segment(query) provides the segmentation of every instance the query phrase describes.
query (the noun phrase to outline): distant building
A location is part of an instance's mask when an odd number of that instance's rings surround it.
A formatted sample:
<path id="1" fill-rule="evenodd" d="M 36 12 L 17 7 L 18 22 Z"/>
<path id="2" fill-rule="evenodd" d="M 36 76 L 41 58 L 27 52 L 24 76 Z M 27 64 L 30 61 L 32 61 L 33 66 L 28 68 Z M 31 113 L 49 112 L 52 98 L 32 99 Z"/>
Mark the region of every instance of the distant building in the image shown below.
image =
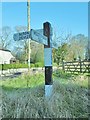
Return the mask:
<path id="1" fill-rule="evenodd" d="M 15 58 L 11 53 L 11 51 L 7 50 L 0 49 L 0 64 L 10 64 L 10 63 L 12 59 L 15 60 Z"/>

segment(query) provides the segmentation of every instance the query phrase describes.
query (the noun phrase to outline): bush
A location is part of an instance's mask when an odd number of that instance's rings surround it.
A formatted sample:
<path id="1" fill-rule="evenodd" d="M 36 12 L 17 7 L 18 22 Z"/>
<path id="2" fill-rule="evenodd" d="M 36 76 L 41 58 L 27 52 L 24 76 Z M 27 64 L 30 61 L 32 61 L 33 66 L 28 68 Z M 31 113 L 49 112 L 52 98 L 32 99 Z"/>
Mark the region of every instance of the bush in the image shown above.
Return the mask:
<path id="1" fill-rule="evenodd" d="M 2 69 L 3 67 L 3 70 L 11 69 L 12 68 L 12 64 L 3 64 Z"/>
<path id="2" fill-rule="evenodd" d="M 35 67 L 35 64 L 31 64 L 30 67 Z"/>
<path id="3" fill-rule="evenodd" d="M 12 69 L 24 68 L 28 68 L 28 64 L 19 63 L 17 64 L 3 64 L 3 70 Z M 38 62 L 34 64 L 30 64 L 30 67 L 43 67 L 45 65 L 43 63 L 39 62 Z M 2 65 L 0 63 L 0 70 L 2 70 Z"/>
<path id="4" fill-rule="evenodd" d="M 2 70 L 2 65 L 0 63 L 0 70 Z"/>
<path id="5" fill-rule="evenodd" d="M 12 69 L 24 68 L 28 68 L 28 64 L 25 64 L 19 63 L 17 64 L 4 64 L 3 66 L 3 70 Z M 30 64 L 30 67 L 43 67 L 45 65 L 42 63 L 38 62 L 34 64 Z M 2 65 L 0 63 L 0 70 L 2 70 Z"/>
<path id="6" fill-rule="evenodd" d="M 72 76 L 72 74 L 70 73 L 66 73 L 62 70 L 57 70 L 52 74 L 55 75 L 56 77 L 67 78 Z"/>
<path id="7" fill-rule="evenodd" d="M 53 66 L 58 66 L 57 63 L 53 63 Z"/>
<path id="8" fill-rule="evenodd" d="M 44 64 L 40 62 L 36 62 L 38 63 L 35 63 L 35 67 L 43 67 L 44 65 Z"/>
<path id="9" fill-rule="evenodd" d="M 28 68 L 28 64 L 23 64 L 20 63 L 16 64 L 3 64 L 3 70 L 12 69 L 24 68 Z M 2 70 L 2 65 L 0 65 L 0 70 Z"/>

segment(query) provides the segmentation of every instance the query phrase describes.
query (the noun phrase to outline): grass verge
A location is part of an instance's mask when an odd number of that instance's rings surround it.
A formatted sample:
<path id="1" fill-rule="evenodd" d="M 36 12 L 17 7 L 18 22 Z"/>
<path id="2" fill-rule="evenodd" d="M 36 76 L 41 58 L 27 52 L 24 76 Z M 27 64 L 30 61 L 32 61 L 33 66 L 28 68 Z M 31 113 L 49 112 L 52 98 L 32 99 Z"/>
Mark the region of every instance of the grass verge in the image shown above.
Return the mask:
<path id="1" fill-rule="evenodd" d="M 50 119 L 57 118 L 88 118 L 88 91 L 87 87 L 86 87 L 81 84 L 80 84 L 85 78 L 86 77 L 76 76 L 71 77 L 71 76 L 66 79 L 54 77 L 53 89 L 53 93 L 51 97 L 47 100 L 44 95 L 44 77 L 42 74 L 38 74 L 33 76 L 30 76 L 27 74 L 11 80 L 7 80 L 3 81 L 1 86 L 2 88 L 2 117 L 5 118 L 52 118 Z M 28 82 L 28 88 L 27 85 L 27 80 Z"/>

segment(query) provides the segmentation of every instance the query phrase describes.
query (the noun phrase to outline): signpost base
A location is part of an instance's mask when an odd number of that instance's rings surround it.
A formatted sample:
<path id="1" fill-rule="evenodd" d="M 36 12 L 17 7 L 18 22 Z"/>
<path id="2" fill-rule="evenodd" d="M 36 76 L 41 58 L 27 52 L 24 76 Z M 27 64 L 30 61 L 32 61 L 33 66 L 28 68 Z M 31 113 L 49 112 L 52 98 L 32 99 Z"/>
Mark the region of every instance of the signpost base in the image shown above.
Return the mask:
<path id="1" fill-rule="evenodd" d="M 51 97 L 51 96 L 53 92 L 53 85 L 45 85 L 45 96 L 46 98 Z"/>

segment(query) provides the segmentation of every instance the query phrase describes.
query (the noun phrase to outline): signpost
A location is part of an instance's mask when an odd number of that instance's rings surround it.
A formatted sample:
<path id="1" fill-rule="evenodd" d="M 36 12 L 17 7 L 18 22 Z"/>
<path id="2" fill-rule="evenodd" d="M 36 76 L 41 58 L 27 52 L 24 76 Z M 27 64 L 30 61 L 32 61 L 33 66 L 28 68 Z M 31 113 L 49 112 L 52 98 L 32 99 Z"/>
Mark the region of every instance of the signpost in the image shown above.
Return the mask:
<path id="1" fill-rule="evenodd" d="M 48 22 L 47 22 L 43 24 L 44 33 L 45 37 L 46 35 L 48 39 L 48 45 L 44 45 L 44 55 L 45 69 L 45 96 L 51 96 L 53 87 L 52 86 L 53 82 L 52 77 L 52 34 L 51 30 L 52 32 L 51 24 Z"/>
<path id="2" fill-rule="evenodd" d="M 48 97 L 46 96 L 51 96 L 53 88 L 52 86 L 53 82 L 52 77 L 52 47 L 55 48 L 57 48 L 57 45 L 54 46 L 52 40 L 52 34 L 53 36 L 51 24 L 48 22 L 47 22 L 43 24 L 43 29 L 34 30 L 32 29 L 29 31 L 18 33 L 14 34 L 13 38 L 17 41 L 32 38 L 30 39 L 39 43 L 44 44 L 44 56 L 45 72 L 45 96 Z"/>

